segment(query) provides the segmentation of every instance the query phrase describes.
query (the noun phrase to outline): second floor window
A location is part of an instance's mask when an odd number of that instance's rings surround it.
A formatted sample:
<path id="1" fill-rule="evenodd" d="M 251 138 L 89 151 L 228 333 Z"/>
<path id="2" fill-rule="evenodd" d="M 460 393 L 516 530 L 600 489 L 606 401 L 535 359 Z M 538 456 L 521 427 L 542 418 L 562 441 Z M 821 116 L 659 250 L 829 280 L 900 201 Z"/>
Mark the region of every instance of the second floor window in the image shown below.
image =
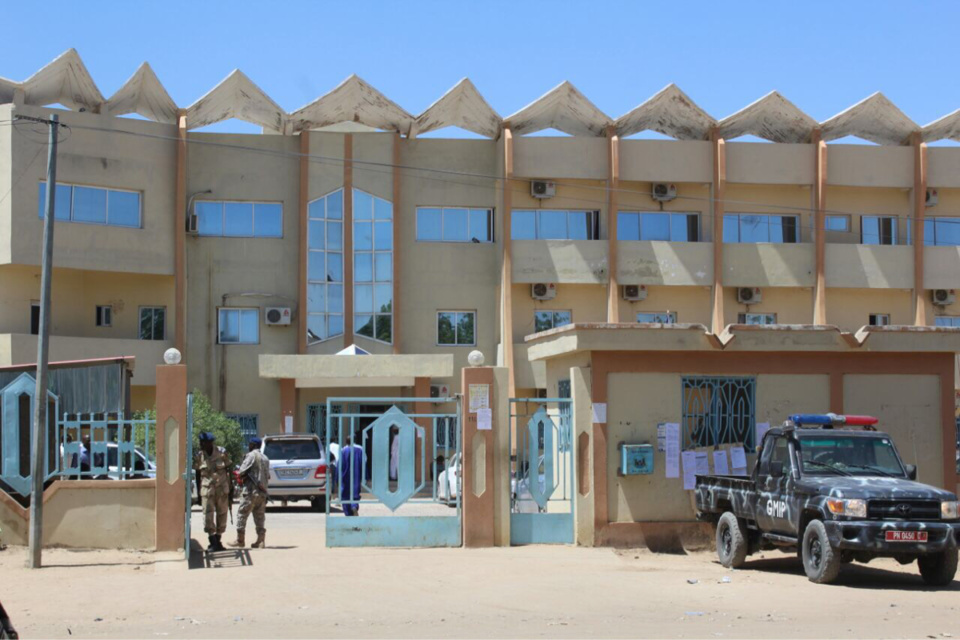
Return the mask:
<path id="1" fill-rule="evenodd" d="M 96 308 L 96 327 L 108 327 L 112 326 L 112 306 L 97 305 Z"/>
<path id="2" fill-rule="evenodd" d="M 475 311 L 439 311 L 438 315 L 437 332 L 437 344 L 453 346 L 472 346 L 476 344 L 475 331 Z"/>
<path id="3" fill-rule="evenodd" d="M 869 314 L 868 319 L 868 324 L 871 326 L 885 326 L 890 325 L 890 318 L 889 314 L 873 313 L 875 314 Z"/>
<path id="4" fill-rule="evenodd" d="M 57 183 L 55 196 L 54 211 L 55 219 L 59 221 L 137 228 L 141 227 L 141 202 L 140 193 L 136 191 L 121 190 Z M 44 218 L 46 183 L 42 181 L 39 185 L 39 218 Z"/>
<path id="5" fill-rule="evenodd" d="M 676 312 L 638 312 L 636 316 L 637 323 L 648 323 L 671 324 L 676 323 L 677 316 Z"/>
<path id="6" fill-rule="evenodd" d="M 723 217 L 723 242 L 728 243 L 800 243 L 799 224 L 799 216 L 793 215 L 747 214 L 730 214 Z"/>
<path id="7" fill-rule="evenodd" d="M 740 313 L 738 316 L 738 324 L 757 325 L 773 325 L 777 324 L 777 317 L 776 313 Z"/>
<path id="8" fill-rule="evenodd" d="M 387 343 L 392 343 L 393 259 L 393 206 L 390 201 L 373 196 L 358 189 L 353 189 L 353 222 L 354 296 L 354 330 L 355 334 Z"/>
<path id="9" fill-rule="evenodd" d="M 698 214 L 653 212 L 634 212 L 622 211 L 618 213 L 617 234 L 617 239 L 625 241 L 637 240 L 650 241 L 696 242 L 700 239 Z"/>
<path id="10" fill-rule="evenodd" d="M 549 310 L 536 310 L 534 316 L 534 332 L 537 333 L 572 323 L 572 312 L 565 310 L 561 311 Z"/>
<path id="11" fill-rule="evenodd" d="M 596 240 L 600 238 L 599 229 L 599 211 L 545 210 L 513 210 L 511 218 L 511 238 L 519 240 L 548 239 L 588 240 Z"/>
<path id="12" fill-rule="evenodd" d="M 960 246 L 960 217 L 937 217 L 924 219 L 924 244 L 928 246 Z"/>
<path id="13" fill-rule="evenodd" d="M 850 229 L 850 217 L 847 215 L 825 215 L 825 230 L 829 232 L 848 232 Z"/>
<path id="14" fill-rule="evenodd" d="M 142 340 L 165 340 L 165 307 L 140 307 L 140 323 L 139 338 Z"/>
<path id="15" fill-rule="evenodd" d="M 196 201 L 195 206 L 198 234 L 202 236 L 245 237 L 257 237 L 278 238 L 282 237 L 282 203 L 219 201 Z"/>
<path id="16" fill-rule="evenodd" d="M 491 209 L 461 208 L 418 207 L 416 223 L 416 240 L 422 242 L 492 243 L 493 239 L 493 217 Z"/>
<path id="17" fill-rule="evenodd" d="M 218 312 L 218 343 L 223 344 L 259 344 L 259 308 L 221 308 Z"/>
<path id="18" fill-rule="evenodd" d="M 308 203 L 307 316 L 307 343 L 312 344 L 343 334 L 344 293 L 343 274 L 343 190 L 337 190 Z"/>
<path id="19" fill-rule="evenodd" d="M 867 245 L 897 245 L 898 218 L 894 216 L 861 216 L 861 243 Z"/>
<path id="20" fill-rule="evenodd" d="M 942 327 L 960 327 L 960 316 L 937 316 L 935 319 L 935 326 Z"/>

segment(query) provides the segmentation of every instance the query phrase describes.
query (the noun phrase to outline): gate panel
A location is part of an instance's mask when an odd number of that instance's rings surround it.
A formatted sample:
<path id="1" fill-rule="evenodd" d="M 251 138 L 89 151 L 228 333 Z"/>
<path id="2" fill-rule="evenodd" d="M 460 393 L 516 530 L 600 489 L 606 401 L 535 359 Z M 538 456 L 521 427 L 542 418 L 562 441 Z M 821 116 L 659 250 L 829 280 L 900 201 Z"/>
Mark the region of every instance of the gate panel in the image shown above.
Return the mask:
<path id="1" fill-rule="evenodd" d="M 329 398 L 326 407 L 326 441 L 333 458 L 327 468 L 326 546 L 331 547 L 381 546 L 386 547 L 434 547 L 461 545 L 460 438 L 449 438 L 452 424 L 459 430 L 459 402 L 455 413 L 416 413 L 412 408 L 421 403 L 437 404 L 458 401 L 454 399 L 392 398 Z M 428 450 L 428 441 L 436 444 Z"/>
<path id="2" fill-rule="evenodd" d="M 574 500 L 575 489 L 572 440 L 571 400 L 567 398 L 540 399 L 536 398 L 510 398 L 510 451 L 515 453 L 511 460 L 511 499 L 510 532 L 511 544 L 573 544 L 575 537 Z"/>
<path id="3" fill-rule="evenodd" d="M 191 533 L 192 493 L 194 484 L 193 467 L 192 435 L 193 431 L 193 395 L 191 392 L 187 397 L 186 428 L 186 466 L 184 474 L 186 498 L 185 503 L 185 525 L 184 552 L 186 560 L 190 561 L 191 543 Z"/>

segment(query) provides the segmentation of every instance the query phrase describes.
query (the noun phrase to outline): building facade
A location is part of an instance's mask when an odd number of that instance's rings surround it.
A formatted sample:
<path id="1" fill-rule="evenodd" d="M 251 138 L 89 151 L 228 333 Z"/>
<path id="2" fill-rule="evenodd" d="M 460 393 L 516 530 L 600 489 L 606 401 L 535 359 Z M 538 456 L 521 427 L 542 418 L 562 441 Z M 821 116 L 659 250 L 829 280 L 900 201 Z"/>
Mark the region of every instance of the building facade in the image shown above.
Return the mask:
<path id="1" fill-rule="evenodd" d="M 175 105 L 146 64 L 109 100 L 101 95 L 76 53 L 71 50 L 22 83 L 0 79 L 0 202 L 0 366 L 35 360 L 46 142 L 44 126 L 16 119 L 58 113 L 64 127 L 59 144 L 51 360 L 136 356 L 130 403 L 137 410 L 155 403 L 153 366 L 174 345 L 183 352 L 191 388 L 199 389 L 253 433 L 317 430 L 327 396 L 455 395 L 470 350 L 508 369 L 512 397 L 569 393 L 552 387 L 545 362 L 528 356 L 527 336 L 573 323 L 696 323 L 716 337 L 729 325 L 828 325 L 852 335 L 865 326 L 960 326 L 960 307 L 952 293 L 960 284 L 960 148 L 926 144 L 960 137 L 960 115 L 954 114 L 920 128 L 879 93 L 820 124 L 775 92 L 722 120 L 714 119 L 672 85 L 620 118 L 610 118 L 566 82 L 508 118 L 501 118 L 466 79 L 416 117 L 355 76 L 299 111 L 285 112 L 238 70 L 187 109 Z M 421 357 L 362 384 L 318 371 L 290 356 L 333 355 L 353 345 L 371 354 Z M 263 134 L 204 133 L 195 130 L 232 117 L 259 125 Z M 480 139 L 421 137 L 451 125 L 479 134 Z M 850 135 L 875 144 L 837 144 Z M 649 130 L 666 139 L 636 138 Z"/>

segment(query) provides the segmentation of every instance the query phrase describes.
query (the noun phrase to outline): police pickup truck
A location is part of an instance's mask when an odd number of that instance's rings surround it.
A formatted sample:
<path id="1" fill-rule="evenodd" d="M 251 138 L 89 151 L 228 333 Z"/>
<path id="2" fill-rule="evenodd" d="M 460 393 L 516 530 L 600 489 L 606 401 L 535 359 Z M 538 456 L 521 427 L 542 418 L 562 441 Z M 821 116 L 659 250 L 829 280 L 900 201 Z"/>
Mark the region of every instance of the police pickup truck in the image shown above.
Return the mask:
<path id="1" fill-rule="evenodd" d="M 748 555 L 777 547 L 798 553 L 808 578 L 815 583 L 829 583 L 837 578 L 842 564 L 856 560 L 865 563 L 876 557 L 891 557 L 906 565 L 916 560 L 924 582 L 941 587 L 950 584 L 957 571 L 960 536 L 957 495 L 916 481 L 916 466 L 903 464 L 891 437 L 875 430 L 876 417 L 802 414 L 792 416 L 782 426 L 770 429 L 764 437 L 751 477 L 709 475 L 697 476 L 695 493 L 698 519 L 715 522 L 717 554 L 723 567 L 741 567 Z"/>

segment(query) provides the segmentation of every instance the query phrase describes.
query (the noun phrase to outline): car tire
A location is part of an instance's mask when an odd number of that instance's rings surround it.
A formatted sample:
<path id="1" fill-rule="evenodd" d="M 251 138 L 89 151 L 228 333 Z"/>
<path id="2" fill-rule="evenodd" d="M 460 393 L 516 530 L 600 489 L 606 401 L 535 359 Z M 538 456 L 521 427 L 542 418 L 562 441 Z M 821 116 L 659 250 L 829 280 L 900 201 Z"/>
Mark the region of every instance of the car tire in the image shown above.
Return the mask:
<path id="1" fill-rule="evenodd" d="M 812 520 L 804 531 L 802 545 L 802 561 L 805 572 L 810 581 L 820 584 L 827 584 L 833 582 L 839 574 L 842 563 L 840 551 L 831 547 L 823 521 L 818 520 Z"/>
<path id="2" fill-rule="evenodd" d="M 739 568 L 744 564 L 748 550 L 748 542 L 740 520 L 731 512 L 724 512 L 718 521 L 716 533 L 716 544 L 718 557 L 722 565 L 727 568 Z"/>
<path id="3" fill-rule="evenodd" d="M 917 561 L 921 576 L 925 583 L 931 586 L 948 586 L 954 579 L 958 566 L 958 550 L 954 548 L 939 553 L 919 556 Z"/>
<path id="4" fill-rule="evenodd" d="M 311 504 L 312 508 L 316 511 L 326 511 L 326 496 L 323 497 L 315 497 L 311 499 Z"/>

